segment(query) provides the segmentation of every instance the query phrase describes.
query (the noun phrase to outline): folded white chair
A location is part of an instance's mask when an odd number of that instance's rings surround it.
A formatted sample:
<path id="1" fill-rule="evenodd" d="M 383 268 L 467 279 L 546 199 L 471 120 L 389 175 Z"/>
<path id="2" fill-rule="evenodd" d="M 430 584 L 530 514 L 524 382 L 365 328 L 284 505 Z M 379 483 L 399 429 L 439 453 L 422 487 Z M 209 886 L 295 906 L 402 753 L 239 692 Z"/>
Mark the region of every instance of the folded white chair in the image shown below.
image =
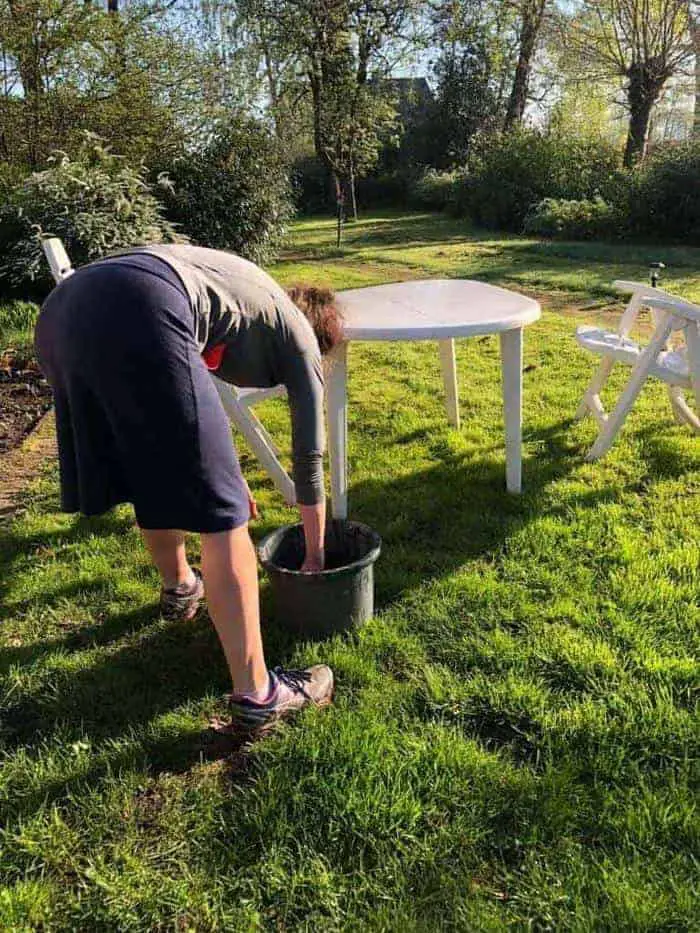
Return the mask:
<path id="1" fill-rule="evenodd" d="M 666 383 L 674 416 L 679 423 L 688 423 L 696 432 L 700 430 L 700 308 L 649 284 L 616 280 L 614 285 L 620 292 L 632 295 L 616 333 L 592 326 L 582 326 L 577 329 L 576 339 L 583 348 L 601 357 L 601 362 L 586 391 L 576 414 L 578 420 L 592 413 L 599 426 L 599 434 L 587 457 L 588 461 L 598 459 L 608 451 L 647 378 L 652 376 Z M 631 367 L 631 376 L 612 412 L 606 413 L 599 396 L 616 361 Z M 643 345 L 629 337 L 639 312 L 645 307 L 651 309 L 654 331 L 648 344 Z M 683 395 L 684 390 L 694 390 L 697 413 L 691 410 Z M 671 347 L 670 338 L 673 332 L 680 332 L 685 338 L 685 346 Z"/>
<path id="2" fill-rule="evenodd" d="M 279 460 L 279 451 L 271 437 L 259 419 L 252 410 L 251 406 L 267 399 L 286 395 L 286 390 L 282 385 L 271 388 L 237 388 L 213 376 L 214 382 L 225 409 L 230 419 L 244 436 L 275 486 L 289 505 L 293 505 L 296 500 L 294 483 Z M 57 284 L 75 272 L 62 242 L 59 238 L 47 238 L 42 241 L 42 246 L 53 276 Z"/>

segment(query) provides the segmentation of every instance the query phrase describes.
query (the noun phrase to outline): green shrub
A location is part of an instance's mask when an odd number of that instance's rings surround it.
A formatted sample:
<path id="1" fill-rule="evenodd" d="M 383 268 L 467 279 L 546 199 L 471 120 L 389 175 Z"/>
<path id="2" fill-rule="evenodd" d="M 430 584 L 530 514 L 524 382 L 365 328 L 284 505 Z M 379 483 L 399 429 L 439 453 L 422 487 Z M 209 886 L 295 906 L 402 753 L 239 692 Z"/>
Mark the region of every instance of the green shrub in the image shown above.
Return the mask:
<path id="1" fill-rule="evenodd" d="M 330 178 L 327 170 L 315 155 L 309 155 L 298 158 L 294 163 L 291 172 L 291 183 L 295 204 L 299 212 L 310 215 L 322 213 L 329 213 L 335 209 L 335 205 Z"/>
<path id="2" fill-rule="evenodd" d="M 642 236 L 652 236 L 657 239 L 681 240 L 687 244 L 700 245 L 700 141 L 694 141 L 678 144 L 669 144 L 659 149 L 643 162 L 634 172 L 632 189 L 629 201 L 629 221 L 632 232 Z"/>
<path id="3" fill-rule="evenodd" d="M 52 281 L 41 247 L 41 236 L 58 236 L 63 240 L 74 264 L 79 265 L 119 249 L 141 244 L 177 240 L 174 227 L 162 217 L 160 206 L 146 181 L 146 169 L 142 166 L 135 168 L 107 150 L 93 137 L 86 141 L 74 160 L 60 153 L 53 156 L 49 169 L 29 176 L 11 190 L 0 206 L 0 292 L 25 297 L 40 297 L 50 289 Z"/>
<path id="4" fill-rule="evenodd" d="M 411 205 L 422 209 L 441 211 L 454 205 L 457 185 L 461 177 L 461 173 L 456 171 L 449 171 L 441 172 L 430 168 L 415 183 L 411 188 L 409 198 Z"/>
<path id="5" fill-rule="evenodd" d="M 0 352 L 10 346 L 15 348 L 29 345 L 33 337 L 33 331 L 39 309 L 36 304 L 24 301 L 13 300 L 7 303 L 0 303 Z"/>
<path id="6" fill-rule="evenodd" d="M 179 226 L 192 241 L 204 246 L 231 250 L 257 262 L 268 260 L 280 243 L 294 211 L 288 176 L 276 142 L 267 130 L 254 120 L 242 117 L 229 125 L 203 150 L 178 157 L 169 164 L 161 166 L 170 182 L 161 195 L 168 219 Z"/>
<path id="7" fill-rule="evenodd" d="M 410 172 L 397 171 L 383 173 L 371 174 L 358 180 L 356 186 L 358 204 L 360 209 L 366 209 L 392 207 L 404 207 L 408 203 L 408 199 L 412 176 Z M 346 212 L 349 216 L 351 212 L 351 204 L 347 203 Z"/>
<path id="8" fill-rule="evenodd" d="M 624 231 L 623 214 L 619 208 L 597 196 L 591 199 L 573 200 L 546 198 L 533 207 L 526 216 L 524 223 L 524 232 L 529 235 L 574 240 L 610 239 L 620 235 Z"/>
<path id="9" fill-rule="evenodd" d="M 336 209 L 334 189 L 329 173 L 315 156 L 306 156 L 296 161 L 292 169 L 292 183 L 296 205 L 300 212 L 310 215 L 335 213 Z M 363 209 L 407 205 L 413 179 L 413 172 L 402 170 L 387 171 L 377 170 L 370 174 L 356 180 L 356 196 L 359 209 Z M 352 206 L 348 197 L 345 208 L 347 217 L 351 215 Z"/>
<path id="10" fill-rule="evenodd" d="M 0 205 L 8 199 L 13 189 L 23 180 L 26 170 L 22 171 L 19 167 L 5 163 L 0 163 Z"/>
<path id="11" fill-rule="evenodd" d="M 546 198 L 577 200 L 598 196 L 615 203 L 626 188 L 625 175 L 621 169 L 619 151 L 604 141 L 564 138 L 531 130 L 522 130 L 496 137 L 484 138 L 474 144 L 467 174 L 463 175 L 454 198 L 455 209 L 468 214 L 477 222 L 489 227 L 519 232 L 531 207 Z"/>

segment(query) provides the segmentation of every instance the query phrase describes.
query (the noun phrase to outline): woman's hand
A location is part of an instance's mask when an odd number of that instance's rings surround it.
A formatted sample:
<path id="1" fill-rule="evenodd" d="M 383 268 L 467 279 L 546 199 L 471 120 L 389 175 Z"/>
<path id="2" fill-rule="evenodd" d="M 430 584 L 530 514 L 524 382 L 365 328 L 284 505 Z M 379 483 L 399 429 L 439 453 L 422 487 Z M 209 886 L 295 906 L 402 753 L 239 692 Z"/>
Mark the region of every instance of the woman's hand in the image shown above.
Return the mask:
<path id="1" fill-rule="evenodd" d="M 307 555 L 302 565 L 301 570 L 302 573 L 317 573 L 323 571 L 324 567 L 324 552 L 311 555 Z"/>
<path id="2" fill-rule="evenodd" d="M 299 505 L 304 529 L 305 545 L 305 558 L 300 571 L 306 573 L 315 573 L 323 570 L 325 563 L 324 543 L 325 535 L 325 502 L 314 505 Z"/>

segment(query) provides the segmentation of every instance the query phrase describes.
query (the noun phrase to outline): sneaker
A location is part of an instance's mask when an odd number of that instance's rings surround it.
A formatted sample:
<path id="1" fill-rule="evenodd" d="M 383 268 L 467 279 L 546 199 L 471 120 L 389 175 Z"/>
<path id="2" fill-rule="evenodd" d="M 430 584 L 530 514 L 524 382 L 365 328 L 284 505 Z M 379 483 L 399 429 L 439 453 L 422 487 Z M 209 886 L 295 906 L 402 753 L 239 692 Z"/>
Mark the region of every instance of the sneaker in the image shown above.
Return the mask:
<path id="1" fill-rule="evenodd" d="M 195 581 L 191 584 L 183 584 L 171 589 L 161 588 L 159 609 L 161 616 L 168 621 L 189 621 L 195 616 L 204 597 L 204 584 L 200 573 L 194 569 Z"/>
<path id="2" fill-rule="evenodd" d="M 233 732 L 262 733 L 270 729 L 276 722 L 308 705 L 323 707 L 329 705 L 332 701 L 334 686 L 333 671 L 326 665 L 316 665 L 304 670 L 288 670 L 278 667 L 270 672 L 271 690 L 268 698 L 261 703 L 248 698 L 231 695 L 228 702 L 232 720 L 225 729 Z"/>

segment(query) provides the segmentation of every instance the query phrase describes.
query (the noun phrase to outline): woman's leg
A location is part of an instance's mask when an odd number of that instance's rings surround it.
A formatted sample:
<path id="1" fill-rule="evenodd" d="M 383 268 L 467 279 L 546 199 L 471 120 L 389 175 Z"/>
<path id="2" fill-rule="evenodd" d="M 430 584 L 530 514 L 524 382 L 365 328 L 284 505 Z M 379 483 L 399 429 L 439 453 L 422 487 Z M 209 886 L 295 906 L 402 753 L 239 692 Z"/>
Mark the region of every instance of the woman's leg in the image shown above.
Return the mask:
<path id="1" fill-rule="evenodd" d="M 140 529 L 146 546 L 155 565 L 159 571 L 164 589 L 174 589 L 179 586 L 186 585 L 193 585 L 195 577 L 187 559 L 184 533 L 177 530 L 156 530 Z"/>
<path id="2" fill-rule="evenodd" d="M 259 596 L 256 556 L 246 524 L 232 530 L 201 535 L 202 568 L 205 584 L 207 604 L 225 655 L 235 693 L 239 695 L 259 696 L 264 695 L 269 685 L 269 676 L 264 657 L 260 629 Z"/>

